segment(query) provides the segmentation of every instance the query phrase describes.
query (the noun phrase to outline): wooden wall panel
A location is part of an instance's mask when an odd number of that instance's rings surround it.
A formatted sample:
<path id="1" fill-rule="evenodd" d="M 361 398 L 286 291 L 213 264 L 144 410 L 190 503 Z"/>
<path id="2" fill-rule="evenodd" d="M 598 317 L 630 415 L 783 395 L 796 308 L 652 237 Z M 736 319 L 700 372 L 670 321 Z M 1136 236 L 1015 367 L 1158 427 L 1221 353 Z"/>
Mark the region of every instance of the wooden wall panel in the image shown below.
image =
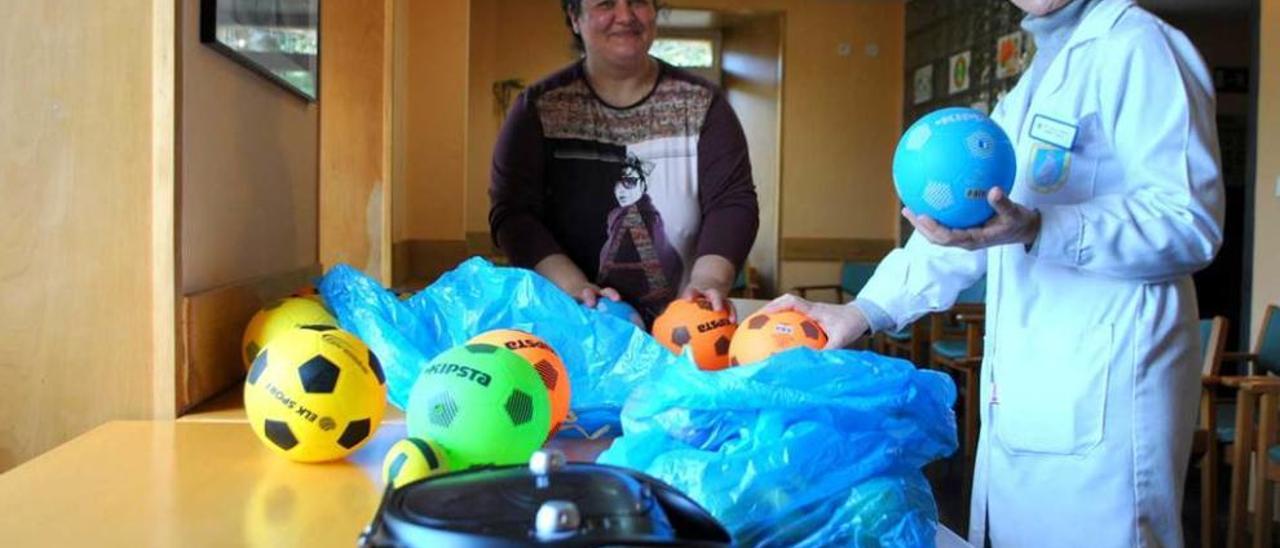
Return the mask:
<path id="1" fill-rule="evenodd" d="M 173 139 L 173 74 L 173 0 L 137 0 L 102 2 L 44 0 L 0 2 L 0 171 L 0 351 L 0 472 L 108 420 L 167 414 L 154 403 L 172 381 L 173 311 L 172 155 Z"/>
<path id="2" fill-rule="evenodd" d="M 784 238 L 782 242 L 781 259 L 785 261 L 878 261 L 894 249 L 895 245 L 891 239 L 849 239 L 827 238 Z"/>
<path id="3" fill-rule="evenodd" d="M 395 115 L 405 123 L 404 134 L 407 157 L 404 162 L 406 195 L 395 200 L 403 203 L 404 216 L 397 239 L 455 240 L 464 238 L 465 227 L 468 133 L 469 38 L 471 34 L 470 15 L 474 7 L 472 0 L 409 0 L 401 27 L 407 38 L 404 61 L 405 109 Z M 516 48 L 527 53 L 539 50 L 540 43 L 521 41 Z M 551 13 L 557 9 L 554 5 L 542 6 Z M 541 4 L 525 0 L 523 4 Z"/>
<path id="4" fill-rule="evenodd" d="M 481 256 L 496 264 L 507 265 L 507 258 L 493 243 L 488 232 L 468 232 L 465 240 L 404 240 L 394 243 L 394 286 L 404 288 L 417 288 L 432 283 L 442 274 L 456 267 L 460 263 L 474 256 Z"/>
<path id="5" fill-rule="evenodd" d="M 747 137 L 753 176 L 760 207 L 759 227 L 754 245 L 748 258 L 748 264 L 756 269 L 764 293 L 772 293 L 779 282 L 779 262 L 780 216 L 782 196 L 780 191 L 781 158 L 782 42 L 783 17 L 776 13 L 741 18 L 723 29 L 724 76 L 722 84 L 729 102 L 739 117 Z"/>
<path id="6" fill-rule="evenodd" d="M 173 0 L 151 0 L 153 4 L 152 16 L 151 177 L 150 217 L 151 223 L 151 272 L 152 320 L 151 324 L 152 346 L 152 416 L 157 419 L 176 419 L 177 411 L 174 406 L 178 349 L 177 305 L 180 275 L 180 250 L 178 238 L 178 184 L 177 180 L 179 139 L 177 118 L 180 93 L 178 80 L 180 57 L 177 50 L 180 33 L 179 10 Z"/>
<path id="7" fill-rule="evenodd" d="M 178 365 L 175 405 L 180 415 L 240 382 L 244 378 L 245 371 L 241 355 L 241 343 L 244 329 L 253 315 L 267 303 L 290 294 L 320 274 L 319 265 L 277 275 L 260 277 L 250 281 L 188 295 L 182 299 L 180 326 L 185 357 Z"/>
<path id="8" fill-rule="evenodd" d="M 327 268 L 338 263 L 351 264 L 387 284 L 391 278 L 390 188 L 391 176 L 391 119 L 393 55 L 392 0 L 376 0 L 367 2 L 321 2 L 320 159 L 319 236 L 320 262 Z"/>

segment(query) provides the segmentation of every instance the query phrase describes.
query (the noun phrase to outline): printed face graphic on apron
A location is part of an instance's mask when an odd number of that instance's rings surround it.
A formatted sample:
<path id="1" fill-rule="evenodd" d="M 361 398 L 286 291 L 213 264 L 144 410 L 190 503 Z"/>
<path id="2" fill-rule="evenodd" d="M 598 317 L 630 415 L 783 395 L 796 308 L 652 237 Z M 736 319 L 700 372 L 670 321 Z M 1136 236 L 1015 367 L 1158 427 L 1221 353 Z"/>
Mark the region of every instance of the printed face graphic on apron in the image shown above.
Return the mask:
<path id="1" fill-rule="evenodd" d="M 601 251 L 598 283 L 606 286 L 634 288 L 639 293 L 631 295 L 643 314 L 655 315 L 674 297 L 683 269 L 683 262 L 667 238 L 662 216 L 647 194 L 648 179 L 655 165 L 628 154 L 613 190 L 618 206 L 609 213 L 606 226 L 607 240 Z"/>

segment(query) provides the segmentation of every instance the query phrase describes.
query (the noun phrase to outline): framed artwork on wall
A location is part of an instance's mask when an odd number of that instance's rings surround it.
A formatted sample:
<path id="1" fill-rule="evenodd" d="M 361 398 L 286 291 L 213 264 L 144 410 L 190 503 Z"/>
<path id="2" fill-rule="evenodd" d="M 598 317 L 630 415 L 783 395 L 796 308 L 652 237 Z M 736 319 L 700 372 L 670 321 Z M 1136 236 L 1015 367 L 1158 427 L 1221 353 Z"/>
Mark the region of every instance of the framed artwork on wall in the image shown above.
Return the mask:
<path id="1" fill-rule="evenodd" d="M 914 73 L 913 98 L 913 103 L 918 105 L 930 101 L 933 97 L 933 67 L 931 64 L 917 68 Z"/>
<path id="2" fill-rule="evenodd" d="M 305 100 L 314 102 L 318 96 L 319 78 L 319 0 L 201 0 L 200 28 L 201 42 L 272 81 Z"/>
<path id="3" fill-rule="evenodd" d="M 970 84 L 971 51 L 966 51 L 950 56 L 949 82 L 948 89 L 949 94 L 955 94 L 969 90 Z"/>
<path id="4" fill-rule="evenodd" d="M 1021 73 L 1023 60 L 1023 39 L 1021 31 L 1015 31 L 999 38 L 997 42 L 996 55 L 996 78 L 1014 77 Z"/>

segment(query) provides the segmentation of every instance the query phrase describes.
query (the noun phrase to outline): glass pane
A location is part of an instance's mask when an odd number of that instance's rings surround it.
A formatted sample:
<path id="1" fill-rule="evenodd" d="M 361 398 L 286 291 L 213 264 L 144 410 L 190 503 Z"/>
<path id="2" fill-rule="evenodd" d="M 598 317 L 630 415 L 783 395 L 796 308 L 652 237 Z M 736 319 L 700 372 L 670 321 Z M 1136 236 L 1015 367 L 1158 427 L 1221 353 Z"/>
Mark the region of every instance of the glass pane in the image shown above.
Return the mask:
<path id="1" fill-rule="evenodd" d="M 317 89 L 319 41 L 318 34 L 319 0 L 203 0 L 214 4 L 213 20 L 203 22 L 207 29 L 204 39 L 215 43 L 238 60 L 273 77 L 279 82 L 314 101 Z"/>
<path id="2" fill-rule="evenodd" d="M 712 41 L 707 39 L 659 38 L 654 43 L 650 50 L 650 54 L 672 65 L 679 67 L 710 68 L 714 66 L 714 46 Z"/>

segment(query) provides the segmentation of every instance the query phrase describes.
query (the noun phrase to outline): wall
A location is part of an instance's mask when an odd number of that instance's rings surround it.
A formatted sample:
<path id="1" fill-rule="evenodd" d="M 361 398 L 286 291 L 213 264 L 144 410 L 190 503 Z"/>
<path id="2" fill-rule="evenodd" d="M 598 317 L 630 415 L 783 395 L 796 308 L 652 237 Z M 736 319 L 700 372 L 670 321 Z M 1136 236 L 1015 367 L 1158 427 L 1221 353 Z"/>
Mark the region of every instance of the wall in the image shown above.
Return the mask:
<path id="1" fill-rule="evenodd" d="M 408 22 L 401 22 L 408 33 L 406 57 L 403 62 L 407 70 L 404 109 L 396 114 L 405 122 L 405 206 L 395 224 L 398 231 L 394 236 L 395 241 L 411 239 L 442 240 L 462 240 L 464 236 L 469 50 L 469 2 L 465 0 L 437 0 L 426 2 L 411 1 L 402 11 Z"/>
<path id="2" fill-rule="evenodd" d="M 182 247 L 181 278 L 184 295 L 261 276 L 305 267 L 317 261 L 318 108 L 199 42 L 199 0 L 181 0 L 181 205 L 180 218 Z"/>
<path id="3" fill-rule="evenodd" d="M 1266 305 L 1280 303 L 1280 241 L 1276 237 L 1280 232 L 1280 198 L 1276 194 L 1280 168 L 1280 157 L 1274 152 L 1280 149 L 1280 61 L 1280 0 L 1261 0 L 1259 76 L 1257 135 L 1257 172 L 1255 192 L 1252 304 L 1251 313 L 1252 320 L 1251 339 L 1255 339 Z"/>
<path id="4" fill-rule="evenodd" d="M 111 419 L 160 417 L 172 413 L 173 381 L 174 264 L 173 195 L 175 2 L 167 0 L 97 2 L 50 0 L 38 2 L 0 2 L 0 109 L 0 183 L 4 197 L 0 202 L 0 329 L 0 418 L 0 472 Z"/>
<path id="5" fill-rule="evenodd" d="M 392 163 L 391 180 L 391 235 L 393 244 L 404 238 L 408 226 L 407 175 L 409 158 L 407 152 L 408 125 L 407 120 L 409 71 L 408 73 L 409 33 L 409 5 L 412 0 L 394 0 L 392 8 L 392 47 L 391 144 Z"/>
<path id="6" fill-rule="evenodd" d="M 321 88 L 319 203 L 319 258 L 323 267 L 328 268 L 340 263 L 352 265 L 385 284 L 391 283 L 391 225 L 390 192 L 392 164 L 391 127 L 393 87 L 393 0 L 366 2 L 328 2 L 322 4 L 321 23 Z"/>
<path id="7" fill-rule="evenodd" d="M 495 98 L 493 87 L 501 72 L 498 65 L 499 49 L 499 36 L 507 36 L 501 33 L 499 23 L 499 5 L 506 3 L 501 0 L 471 0 L 471 11 L 469 49 L 470 57 L 468 77 L 468 110 L 467 117 L 468 137 L 466 154 L 467 172 L 465 199 L 465 232 L 488 232 L 488 189 L 492 151 L 505 113 Z M 526 76 L 524 83 L 531 83 Z M 502 79 L 514 78 L 505 75 Z M 516 92 L 510 91 L 513 98 Z"/>
<path id="8" fill-rule="evenodd" d="M 726 27 L 722 33 L 723 84 L 729 101 L 740 120 L 747 135 L 755 185 L 760 204 L 760 226 L 748 263 L 758 269 L 763 291 L 770 295 L 778 285 L 780 155 L 779 151 L 781 87 L 781 34 L 782 18 L 778 15 L 763 15 L 749 18 Z"/>
<path id="9" fill-rule="evenodd" d="M 466 257 L 466 218 L 470 90 L 468 86 L 471 53 L 470 46 L 472 2 L 465 0 L 393 0 L 394 32 L 391 133 L 392 200 L 391 207 L 392 284 L 399 287 L 415 287 L 428 282 Z"/>
<path id="10" fill-rule="evenodd" d="M 493 147 L 506 113 L 495 98 L 492 89 L 495 81 L 517 79 L 528 85 L 573 62 L 578 56 L 570 47 L 572 40 L 556 3 L 521 0 L 472 0 L 468 127 L 470 132 L 467 151 L 466 232 L 488 233 L 488 190 Z"/>
<path id="11" fill-rule="evenodd" d="M 782 260 L 778 289 L 784 291 L 799 285 L 834 283 L 838 278 L 838 261 L 789 260 L 788 240 L 797 239 L 844 240 L 881 240 L 895 238 L 897 211 L 890 170 L 892 154 L 900 132 L 902 103 L 903 3 L 891 1 L 835 2 L 819 0 L 682 0 L 670 2 L 673 6 L 721 10 L 729 13 L 776 12 L 784 16 L 781 203 L 780 212 Z M 841 42 L 850 44 L 850 54 L 844 57 L 837 52 Z M 868 46 L 874 46 L 874 55 L 869 53 Z"/>

